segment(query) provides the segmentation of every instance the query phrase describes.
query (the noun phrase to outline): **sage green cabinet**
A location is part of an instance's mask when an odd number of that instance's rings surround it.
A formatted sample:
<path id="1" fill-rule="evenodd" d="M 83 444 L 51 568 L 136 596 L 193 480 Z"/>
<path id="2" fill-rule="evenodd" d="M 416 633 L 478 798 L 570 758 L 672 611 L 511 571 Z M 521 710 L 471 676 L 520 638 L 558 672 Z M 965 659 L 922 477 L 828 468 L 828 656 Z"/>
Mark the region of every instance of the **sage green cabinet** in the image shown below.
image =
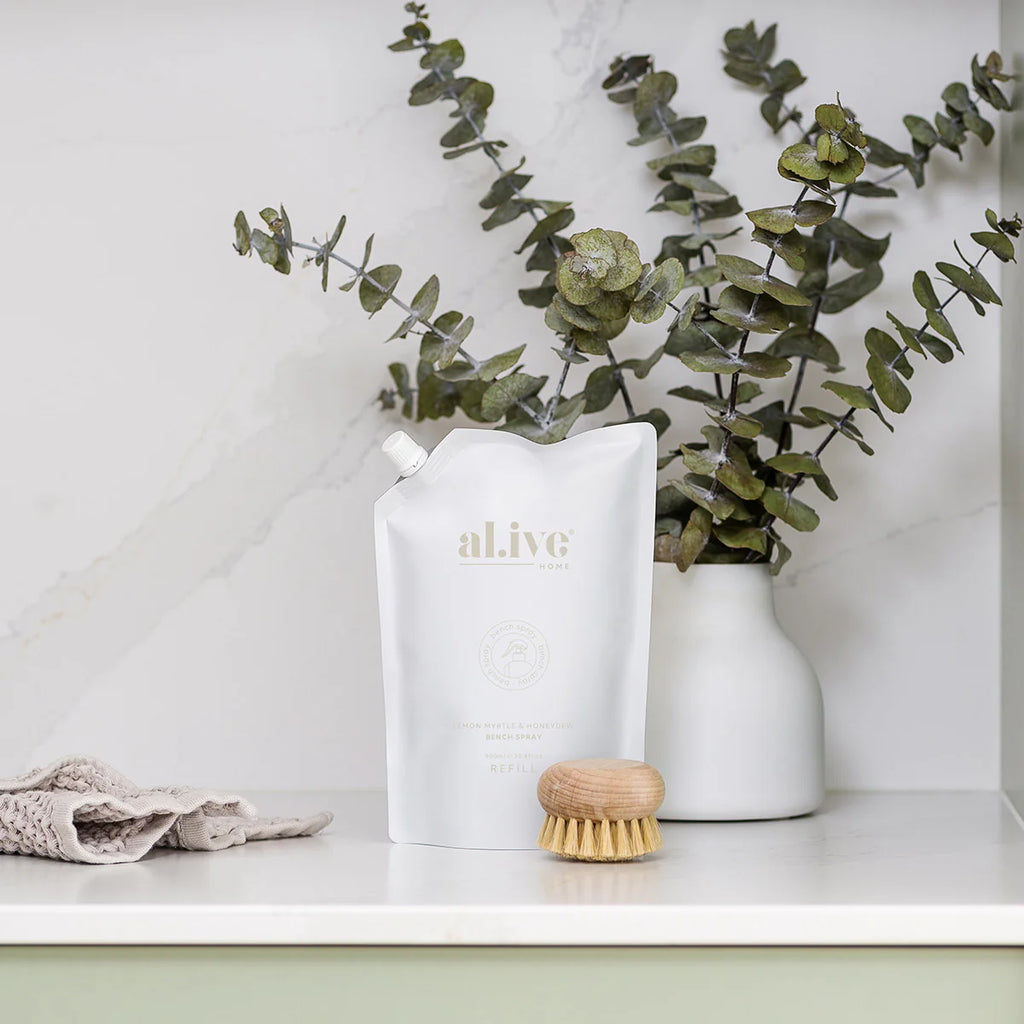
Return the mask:
<path id="1" fill-rule="evenodd" d="M 1 1019 L 22 1024 L 113 1024 L 290 1021 L 503 1024 L 657 1021 L 713 1024 L 1009 1024 L 1024 1022 L 1024 949 L 803 948 L 199 947 L 0 947 Z"/>

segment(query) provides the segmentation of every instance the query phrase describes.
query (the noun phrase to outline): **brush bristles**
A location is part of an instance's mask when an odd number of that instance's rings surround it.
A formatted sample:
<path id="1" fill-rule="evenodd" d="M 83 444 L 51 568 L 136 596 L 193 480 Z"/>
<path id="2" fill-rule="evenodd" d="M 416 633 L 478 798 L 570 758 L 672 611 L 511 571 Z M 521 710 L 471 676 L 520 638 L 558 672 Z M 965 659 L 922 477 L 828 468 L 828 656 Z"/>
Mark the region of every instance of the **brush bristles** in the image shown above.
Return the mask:
<path id="1" fill-rule="evenodd" d="M 541 828 L 537 845 L 564 858 L 591 861 L 623 861 L 635 859 L 662 847 L 662 835 L 656 818 L 652 816 L 629 820 L 595 822 L 587 819 L 568 819 L 548 814 Z"/>

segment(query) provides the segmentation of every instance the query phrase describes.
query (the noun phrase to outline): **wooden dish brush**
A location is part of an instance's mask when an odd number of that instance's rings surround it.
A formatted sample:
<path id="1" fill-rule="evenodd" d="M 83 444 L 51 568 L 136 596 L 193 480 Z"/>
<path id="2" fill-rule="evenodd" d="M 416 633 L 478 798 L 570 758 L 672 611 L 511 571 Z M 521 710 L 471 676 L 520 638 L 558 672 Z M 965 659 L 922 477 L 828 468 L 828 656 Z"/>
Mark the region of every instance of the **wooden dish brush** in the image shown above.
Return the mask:
<path id="1" fill-rule="evenodd" d="M 584 759 L 560 762 L 546 769 L 540 777 L 537 788 L 538 798 L 547 815 L 538 838 L 538 846 L 565 858 L 588 861 L 624 861 L 634 859 L 661 848 L 662 836 L 654 814 L 663 801 L 665 791 L 663 779 L 653 767 L 641 761 L 609 759 Z"/>

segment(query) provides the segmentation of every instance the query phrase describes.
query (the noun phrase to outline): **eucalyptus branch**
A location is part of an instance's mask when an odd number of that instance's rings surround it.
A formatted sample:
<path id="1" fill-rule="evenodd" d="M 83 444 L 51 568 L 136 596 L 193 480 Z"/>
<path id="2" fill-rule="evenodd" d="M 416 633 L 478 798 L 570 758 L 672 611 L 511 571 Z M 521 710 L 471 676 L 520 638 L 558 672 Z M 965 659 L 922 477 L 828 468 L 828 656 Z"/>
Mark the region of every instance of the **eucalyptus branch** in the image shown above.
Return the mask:
<path id="1" fill-rule="evenodd" d="M 411 319 L 420 324 L 428 332 L 435 333 L 444 343 L 457 345 L 456 351 L 477 370 L 482 363 L 469 354 L 462 345 L 458 343 L 452 334 L 446 331 L 431 320 L 422 316 L 418 311 L 397 297 L 387 285 L 377 280 L 363 268 L 332 251 L 325 251 L 325 246 L 317 243 L 314 237 L 314 245 L 292 241 L 293 248 L 311 252 L 336 261 L 353 272 L 356 281 L 364 280 L 376 290 L 387 295 L 388 301 L 402 309 Z M 406 333 L 416 333 L 410 330 Z"/>
<path id="2" fill-rule="evenodd" d="M 795 409 L 804 378 L 809 357 L 805 355 L 799 357 L 794 385 L 786 411 L 788 415 L 792 415 Z M 812 335 L 816 328 L 824 300 L 824 289 L 814 300 L 808 326 L 808 333 Z M 826 274 L 838 256 L 836 239 L 834 237 L 829 241 L 826 260 Z M 847 190 L 837 214 L 840 219 L 844 218 L 852 194 Z M 779 454 L 785 449 L 784 436 L 780 436 L 776 453 Z"/>
<path id="3" fill-rule="evenodd" d="M 520 298 L 528 304 L 546 306 L 554 294 L 552 275 L 554 267 L 569 247 L 557 233 L 571 223 L 575 216 L 568 203 L 548 203 L 527 197 L 522 189 L 530 176 L 517 173 L 523 162 L 511 169 L 505 167 L 498 154 L 505 142 L 485 138 L 482 121 L 493 99 L 493 87 L 477 79 L 467 78 L 456 79 L 454 72 L 464 62 L 464 51 L 457 39 L 435 44 L 425 23 L 427 16 L 425 5 L 407 5 L 406 9 L 416 17 L 416 22 L 403 30 L 403 39 L 391 46 L 391 50 L 417 50 L 422 52 L 421 66 L 429 69 L 428 77 L 413 87 L 409 103 L 430 102 L 437 99 L 448 99 L 456 104 L 457 125 L 442 137 L 442 145 L 449 148 L 444 157 L 453 158 L 481 149 L 499 173 L 498 181 L 481 205 L 495 205 L 494 213 L 484 223 L 485 229 L 512 220 L 525 211 L 535 225 L 522 249 L 532 242 L 549 250 L 548 260 L 538 260 L 536 251 L 526 266 L 548 271 L 541 288 L 520 290 Z M 546 405 L 545 420 L 549 425 L 562 398 L 575 348 L 569 335 L 565 334 L 563 352 L 567 355 L 553 395 Z M 633 416 L 633 405 L 624 379 L 608 346 L 607 357 L 628 415 Z M 473 142 L 466 146 L 460 131 L 469 133 Z M 495 203 L 489 202 L 498 189 Z"/>
<path id="4" fill-rule="evenodd" d="M 798 509 L 798 519 L 810 510 L 792 497 L 807 476 L 820 473 L 820 457 L 837 435 L 843 434 L 853 440 L 868 454 L 873 454 L 851 423 L 858 409 L 869 409 L 891 428 L 882 415 L 875 396 L 894 412 L 902 413 L 910 403 L 911 395 L 904 381 L 912 373 L 907 358 L 910 352 L 925 355 L 926 348 L 944 363 L 952 357 L 952 351 L 943 340 L 928 333 L 930 327 L 959 347 L 956 335 L 943 312 L 958 296 L 965 296 L 980 314 L 984 303 L 1000 303 L 1000 298 L 978 269 L 990 252 L 1004 263 L 1014 258 L 1013 238 L 1020 234 L 1022 224 L 1019 216 L 1000 221 L 991 210 L 986 214 L 991 231 L 973 232 L 972 237 L 983 248 L 980 256 L 973 262 L 964 259 L 967 269 L 940 262 L 936 266 L 953 289 L 943 302 L 939 302 L 927 274 L 921 270 L 914 277 L 914 296 L 926 313 L 925 322 L 915 330 L 906 327 L 892 313 L 887 314 L 902 338 L 902 346 L 885 332 L 872 328 L 864 340 L 869 353 L 867 368 L 871 384 L 865 387 L 837 386 L 837 381 L 824 384 L 851 406 L 840 418 L 814 409 L 802 410 L 820 422 L 830 424 L 830 430 L 813 451 L 805 455 L 787 456 L 790 465 L 803 467 L 793 473 L 785 491 L 785 511 L 771 512 L 763 518 L 760 528 L 770 532 L 776 519 L 785 517 L 793 506 Z"/>
<path id="5" fill-rule="evenodd" d="M 480 143 L 482 151 L 489 158 L 501 177 L 505 177 L 510 173 L 501 162 L 496 150 L 498 143 L 487 140 L 471 112 L 464 112 L 462 116 Z M 434 67 L 430 73 L 440 82 L 447 86 L 441 96 L 457 103 L 459 98 L 453 87 L 455 79 L 453 74 Z M 510 186 L 512 194 L 518 199 L 535 224 L 539 224 L 541 220 L 533 200 L 527 198 L 518 185 L 512 182 Z M 428 52 L 437 45 L 418 37 L 415 40 L 415 47 Z M 552 236 L 547 236 L 546 240 L 549 244 L 556 259 L 562 255 L 562 251 Z"/>
<path id="6" fill-rule="evenodd" d="M 818 459 L 831 442 L 854 417 L 857 409 L 851 406 L 813 451 L 813 456 Z M 884 363 L 884 368 L 889 372 L 912 351 L 918 351 L 911 342 L 904 342 L 895 355 Z M 966 293 L 963 288 L 957 287 L 937 308 L 941 312 L 957 297 Z M 787 494 L 792 494 L 805 477 L 806 473 L 798 473 L 786 488 Z M 928 330 L 928 320 L 912 333 L 912 342 L 919 342 Z M 975 263 L 969 265 L 970 269 L 977 269 L 990 250 L 985 249 Z M 863 389 L 867 395 L 873 395 L 877 389 L 876 383 L 870 383 Z"/>

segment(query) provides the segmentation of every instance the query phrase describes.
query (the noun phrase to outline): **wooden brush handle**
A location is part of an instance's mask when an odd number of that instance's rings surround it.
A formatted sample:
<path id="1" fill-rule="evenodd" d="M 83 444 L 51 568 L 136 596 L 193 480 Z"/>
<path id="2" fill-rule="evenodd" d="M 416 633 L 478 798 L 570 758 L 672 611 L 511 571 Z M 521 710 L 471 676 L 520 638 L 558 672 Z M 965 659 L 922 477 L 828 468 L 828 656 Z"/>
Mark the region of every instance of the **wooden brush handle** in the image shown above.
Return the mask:
<path id="1" fill-rule="evenodd" d="M 629 820 L 653 815 L 664 799 L 664 783 L 659 773 L 650 765 L 639 761 L 612 759 L 585 759 L 560 762 L 551 766 L 540 777 L 537 790 L 539 801 L 546 812 L 557 817 L 609 821 Z"/>

